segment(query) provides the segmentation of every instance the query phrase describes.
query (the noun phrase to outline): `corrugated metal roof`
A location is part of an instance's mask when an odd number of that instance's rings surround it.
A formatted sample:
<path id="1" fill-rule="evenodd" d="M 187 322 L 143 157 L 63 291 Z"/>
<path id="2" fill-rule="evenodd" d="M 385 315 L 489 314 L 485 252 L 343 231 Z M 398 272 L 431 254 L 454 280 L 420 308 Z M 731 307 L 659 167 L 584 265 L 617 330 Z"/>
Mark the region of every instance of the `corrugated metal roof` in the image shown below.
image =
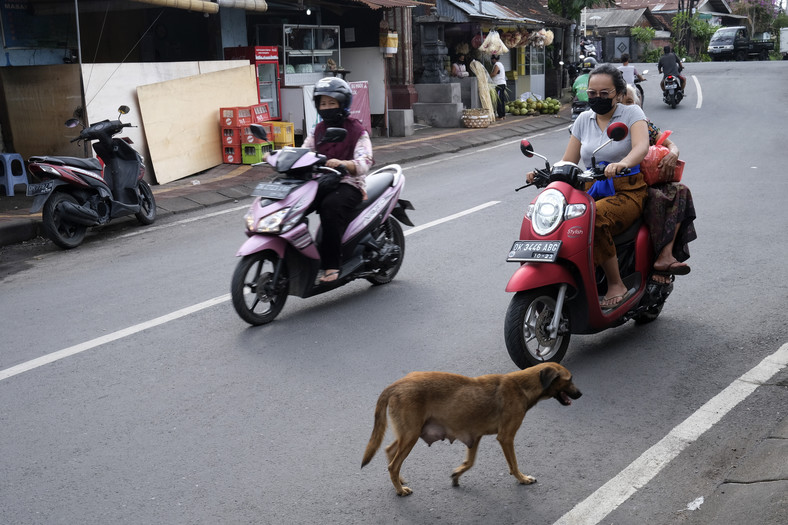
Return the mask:
<path id="1" fill-rule="evenodd" d="M 506 7 L 491 1 L 481 0 L 448 0 L 448 2 L 462 11 L 470 18 L 479 19 L 496 20 L 506 22 L 520 22 L 543 23 L 539 20 L 526 17 Z"/>
<path id="2" fill-rule="evenodd" d="M 413 7 L 419 5 L 432 5 L 434 3 L 415 0 L 354 0 L 355 2 L 362 3 L 373 9 L 378 9 L 382 7 L 388 8 L 393 7 Z"/>
<path id="3" fill-rule="evenodd" d="M 635 27 L 644 15 L 646 8 L 629 10 L 619 9 L 588 9 L 586 12 L 586 25 L 601 28 L 624 27 Z"/>

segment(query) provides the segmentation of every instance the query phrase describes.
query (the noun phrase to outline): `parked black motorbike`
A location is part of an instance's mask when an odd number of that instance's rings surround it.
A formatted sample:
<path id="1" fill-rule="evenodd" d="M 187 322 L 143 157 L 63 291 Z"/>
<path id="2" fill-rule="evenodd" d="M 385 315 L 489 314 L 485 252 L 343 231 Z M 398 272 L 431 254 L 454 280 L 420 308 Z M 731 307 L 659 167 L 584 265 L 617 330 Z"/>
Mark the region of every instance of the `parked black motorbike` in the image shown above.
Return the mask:
<path id="1" fill-rule="evenodd" d="M 155 221 L 157 209 L 152 190 L 144 179 L 145 167 L 143 157 L 130 146 L 130 138 L 112 138 L 122 130 L 132 124 L 120 122 L 120 116 L 129 112 L 128 106 L 120 106 L 118 120 L 105 120 L 84 128 L 72 142 L 98 140 L 92 146 L 99 158 L 83 158 L 63 156 L 35 156 L 30 158 L 28 168 L 33 175 L 43 182 L 28 185 L 27 195 L 34 197 L 30 212 L 35 213 L 42 209 L 43 232 L 57 245 L 66 249 L 75 248 L 83 242 L 88 227 L 107 224 L 114 218 L 133 214 L 141 224 L 149 225 Z M 76 118 L 66 122 L 67 127 L 75 127 L 80 123 Z"/>

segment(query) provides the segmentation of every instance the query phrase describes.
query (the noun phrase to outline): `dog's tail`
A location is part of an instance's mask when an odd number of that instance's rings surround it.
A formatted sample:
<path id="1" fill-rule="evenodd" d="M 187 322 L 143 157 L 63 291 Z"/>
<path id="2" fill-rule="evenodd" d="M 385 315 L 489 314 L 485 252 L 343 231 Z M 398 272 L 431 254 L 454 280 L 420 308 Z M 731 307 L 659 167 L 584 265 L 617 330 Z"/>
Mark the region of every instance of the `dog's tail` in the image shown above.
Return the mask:
<path id="1" fill-rule="evenodd" d="M 374 424 L 371 436 L 365 451 L 361 466 L 361 469 L 369 463 L 380 446 L 384 438 L 387 424 L 387 411 L 389 399 L 391 392 L 391 387 L 387 387 L 381 394 L 377 402 L 374 417 Z"/>

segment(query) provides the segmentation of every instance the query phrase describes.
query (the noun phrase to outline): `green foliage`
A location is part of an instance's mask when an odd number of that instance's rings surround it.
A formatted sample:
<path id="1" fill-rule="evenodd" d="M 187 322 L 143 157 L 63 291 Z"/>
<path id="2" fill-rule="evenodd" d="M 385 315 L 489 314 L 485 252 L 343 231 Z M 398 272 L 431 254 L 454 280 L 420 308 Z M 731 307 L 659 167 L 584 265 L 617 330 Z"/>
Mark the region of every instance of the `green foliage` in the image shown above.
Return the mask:
<path id="1" fill-rule="evenodd" d="M 697 15 L 693 16 L 689 16 L 685 13 L 678 13 L 673 19 L 671 27 L 672 31 L 672 40 L 678 56 L 687 56 L 687 52 L 683 45 L 688 35 L 692 37 L 697 43 L 696 49 L 702 50 L 706 50 L 712 35 L 716 32 L 716 27 L 711 26 L 705 21 L 700 19 Z M 702 55 L 704 51 L 700 51 L 701 56 L 697 57 L 699 60 L 703 60 Z"/>
<path id="2" fill-rule="evenodd" d="M 652 42 L 656 34 L 656 30 L 650 27 L 630 27 L 630 33 L 633 39 L 637 42 L 642 44 L 647 45 Z"/>
<path id="3" fill-rule="evenodd" d="M 641 60 L 648 63 L 653 62 L 658 62 L 663 52 L 659 49 L 649 49 L 645 54 Z"/>
<path id="4" fill-rule="evenodd" d="M 779 0 L 741 0 L 736 3 L 731 5 L 732 13 L 739 15 L 747 16 L 751 33 L 769 31 L 773 26 L 774 21 L 780 11 L 780 4 Z"/>

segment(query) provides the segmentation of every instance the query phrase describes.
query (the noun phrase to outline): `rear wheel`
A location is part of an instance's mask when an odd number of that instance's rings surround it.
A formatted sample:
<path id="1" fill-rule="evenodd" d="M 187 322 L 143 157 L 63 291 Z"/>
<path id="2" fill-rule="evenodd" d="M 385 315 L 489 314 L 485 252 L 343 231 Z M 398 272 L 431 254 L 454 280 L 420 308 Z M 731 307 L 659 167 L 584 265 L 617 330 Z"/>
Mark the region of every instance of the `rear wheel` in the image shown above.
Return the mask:
<path id="1" fill-rule="evenodd" d="M 156 204 L 152 190 L 148 183 L 143 180 L 140 180 L 138 188 L 139 201 L 141 207 L 140 211 L 135 214 L 135 216 L 139 222 L 145 225 L 151 225 L 155 220 L 157 212 Z"/>
<path id="2" fill-rule="evenodd" d="M 519 368 L 523 369 L 544 362 L 560 362 L 566 352 L 570 339 L 568 331 L 568 318 L 562 313 L 559 325 L 559 332 L 555 338 L 551 338 L 548 329 L 554 315 L 556 303 L 554 294 L 555 290 L 544 288 L 538 290 L 519 292 L 513 297 L 507 310 L 505 321 L 505 342 L 511 359 Z"/>
<path id="3" fill-rule="evenodd" d="M 62 214 L 61 205 L 66 202 L 77 205 L 79 204 L 76 198 L 70 194 L 63 192 L 57 192 L 52 194 L 45 204 L 42 211 L 42 225 L 45 235 L 61 248 L 68 249 L 74 248 L 78 246 L 83 242 L 87 230 L 87 226 L 73 223 L 68 221 Z"/>
<path id="4" fill-rule="evenodd" d="M 277 282 L 273 281 L 274 271 L 280 259 L 275 252 L 267 250 L 242 257 L 232 277 L 231 289 L 232 303 L 239 316 L 245 321 L 253 325 L 262 325 L 273 321 L 285 304 L 288 293 L 288 279 L 286 266 L 283 262 Z"/>
<path id="5" fill-rule="evenodd" d="M 380 235 L 381 230 L 384 236 L 385 242 L 381 257 L 382 268 L 372 276 L 367 277 L 367 280 L 374 285 L 380 285 L 388 283 L 392 280 L 398 272 L 403 262 L 405 250 L 405 240 L 403 231 L 398 221 L 390 216 L 381 226 L 375 235 Z"/>

